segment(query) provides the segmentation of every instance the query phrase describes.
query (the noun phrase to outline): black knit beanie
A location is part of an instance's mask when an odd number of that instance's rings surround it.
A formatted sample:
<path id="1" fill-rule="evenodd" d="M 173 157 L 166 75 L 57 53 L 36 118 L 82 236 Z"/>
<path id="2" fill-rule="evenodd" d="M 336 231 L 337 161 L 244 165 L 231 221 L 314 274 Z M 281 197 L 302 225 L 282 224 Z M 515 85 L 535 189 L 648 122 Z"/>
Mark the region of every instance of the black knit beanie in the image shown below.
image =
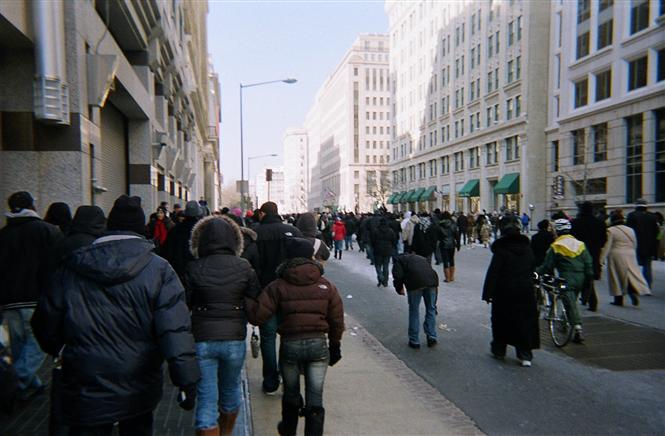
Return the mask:
<path id="1" fill-rule="evenodd" d="M 141 198 L 137 196 L 130 197 L 126 195 L 122 195 L 116 199 L 108 216 L 107 223 L 107 229 L 111 231 L 130 231 L 145 236 L 145 215 L 141 205 Z"/>
<path id="2" fill-rule="evenodd" d="M 311 259 L 314 254 L 314 250 L 312 242 L 308 241 L 307 239 L 294 237 L 290 237 L 284 241 L 285 257 L 288 259 L 298 258 L 302 258 Z"/>

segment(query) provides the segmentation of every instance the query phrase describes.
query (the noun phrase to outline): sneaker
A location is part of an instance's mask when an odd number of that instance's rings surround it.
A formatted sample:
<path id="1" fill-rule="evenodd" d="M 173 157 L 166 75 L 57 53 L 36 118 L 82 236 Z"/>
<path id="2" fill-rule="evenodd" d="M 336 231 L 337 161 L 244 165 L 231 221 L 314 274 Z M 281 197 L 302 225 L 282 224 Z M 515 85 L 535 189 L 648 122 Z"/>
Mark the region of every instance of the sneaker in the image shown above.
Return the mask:
<path id="1" fill-rule="evenodd" d="M 420 344 L 417 343 L 409 342 L 408 345 L 410 348 L 415 349 L 420 349 Z"/>
<path id="2" fill-rule="evenodd" d="M 273 390 L 268 390 L 264 387 L 263 386 L 262 390 L 264 394 L 269 396 L 273 396 L 277 394 L 279 389 L 279 385 Z"/>
<path id="3" fill-rule="evenodd" d="M 532 366 L 531 361 L 527 360 L 522 360 L 521 362 L 521 366 L 524 367 L 530 367 Z"/>
<path id="4" fill-rule="evenodd" d="M 428 338 L 427 339 L 427 345 L 428 347 L 432 347 L 436 346 L 438 342 L 436 338 L 430 338 L 432 337 Z"/>
<path id="5" fill-rule="evenodd" d="M 582 331 L 580 330 L 576 330 L 578 331 L 575 331 L 572 341 L 574 343 L 581 344 L 584 342 L 584 338 L 582 335 Z"/>

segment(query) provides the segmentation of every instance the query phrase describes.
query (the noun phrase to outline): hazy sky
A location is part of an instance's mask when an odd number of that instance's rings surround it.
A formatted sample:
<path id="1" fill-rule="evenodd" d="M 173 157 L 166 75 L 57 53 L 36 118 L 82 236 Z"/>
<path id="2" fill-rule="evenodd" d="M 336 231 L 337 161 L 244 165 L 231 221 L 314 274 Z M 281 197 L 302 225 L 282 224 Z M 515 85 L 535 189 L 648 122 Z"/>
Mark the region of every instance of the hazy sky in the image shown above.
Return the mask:
<path id="1" fill-rule="evenodd" d="M 240 178 L 239 113 L 239 85 L 293 77 L 299 81 L 292 85 L 280 83 L 243 89 L 243 100 L 245 172 L 247 172 L 247 157 L 276 152 L 280 157 L 252 160 L 250 169 L 254 175 L 262 164 L 281 165 L 282 137 L 287 128 L 301 126 L 318 90 L 360 33 L 388 32 L 388 24 L 384 9 L 384 1 L 249 1 L 209 0 L 208 31 L 208 49 L 212 56 L 215 69 L 220 77 L 222 98 L 221 163 L 225 186 Z"/>

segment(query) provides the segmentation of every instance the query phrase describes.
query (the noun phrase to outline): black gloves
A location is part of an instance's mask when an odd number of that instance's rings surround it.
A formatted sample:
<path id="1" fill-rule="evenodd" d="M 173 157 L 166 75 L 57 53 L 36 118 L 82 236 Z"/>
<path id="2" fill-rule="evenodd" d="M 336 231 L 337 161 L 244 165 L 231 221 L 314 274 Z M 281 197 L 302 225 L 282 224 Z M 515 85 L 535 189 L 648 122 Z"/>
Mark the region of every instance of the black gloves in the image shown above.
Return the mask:
<path id="1" fill-rule="evenodd" d="M 192 384 L 192 385 L 181 387 L 179 394 L 177 398 L 178 405 L 184 410 L 189 411 L 193 409 L 195 405 L 197 390 L 196 384 Z"/>
<path id="2" fill-rule="evenodd" d="M 330 343 L 329 346 L 329 353 L 330 357 L 329 362 L 329 366 L 333 366 L 342 358 L 341 351 L 341 346 L 340 344 L 336 344 Z"/>

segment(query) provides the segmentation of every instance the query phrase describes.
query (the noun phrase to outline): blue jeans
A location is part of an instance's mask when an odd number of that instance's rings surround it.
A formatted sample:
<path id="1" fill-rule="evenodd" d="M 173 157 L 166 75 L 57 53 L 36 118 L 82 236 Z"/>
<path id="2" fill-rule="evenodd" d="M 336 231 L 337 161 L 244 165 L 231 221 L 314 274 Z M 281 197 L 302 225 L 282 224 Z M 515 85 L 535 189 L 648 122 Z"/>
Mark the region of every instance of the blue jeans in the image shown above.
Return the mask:
<path id="1" fill-rule="evenodd" d="M 334 243 L 334 249 L 337 251 L 342 251 L 344 247 L 344 240 L 335 240 Z"/>
<path id="2" fill-rule="evenodd" d="M 409 323 L 408 332 L 409 342 L 416 344 L 420 344 L 419 335 L 419 310 L 421 298 L 425 304 L 425 320 L 423 324 L 423 328 L 425 333 L 428 338 L 437 339 L 436 324 L 435 318 L 437 313 L 436 305 L 437 303 L 437 288 L 424 288 L 419 290 L 407 292 L 409 309 Z"/>
<path id="3" fill-rule="evenodd" d="M 637 257 L 638 263 L 642 268 L 642 272 L 644 277 L 648 284 L 649 288 L 651 288 L 653 279 L 652 272 L 652 266 L 651 264 L 652 260 L 652 256 L 648 256 L 644 257 L 639 255 Z"/>
<path id="4" fill-rule="evenodd" d="M 10 309 L 4 311 L 4 316 L 7 321 L 10 340 L 11 350 L 14 362 L 14 368 L 18 377 L 19 389 L 24 390 L 31 387 L 36 388 L 40 387 L 42 383 L 37 374 L 46 356 L 39 346 L 33 334 L 30 322 L 34 309 L 31 308 L 27 309 Z"/>
<path id="5" fill-rule="evenodd" d="M 391 256 L 384 256 L 374 255 L 374 264 L 377 276 L 377 281 L 382 283 L 387 284 L 389 275 L 389 267 Z"/>
<path id="6" fill-rule="evenodd" d="M 276 315 L 274 315 L 265 323 L 259 327 L 260 333 L 260 344 L 262 360 L 263 390 L 269 392 L 276 391 L 279 387 L 279 372 L 277 358 L 276 343 L 276 339 L 278 323 Z"/>
<path id="7" fill-rule="evenodd" d="M 315 338 L 314 339 L 282 340 L 280 350 L 280 365 L 284 386 L 284 401 L 291 404 L 299 404 L 300 398 L 300 375 L 302 370 L 305 377 L 305 406 L 310 407 L 323 407 L 323 388 L 329 360 L 329 353 L 326 338 Z"/>
<path id="8" fill-rule="evenodd" d="M 230 340 L 228 341 L 212 341 L 196 342 L 196 348 L 197 358 L 201 374 L 201 378 L 197 386 L 197 397 L 195 417 L 195 426 L 196 430 L 218 427 L 219 410 L 229 413 L 238 410 L 242 403 L 241 380 L 241 372 L 245 361 L 246 349 L 246 343 L 242 340 Z"/>
<path id="9" fill-rule="evenodd" d="M 347 235 L 345 238 L 345 249 L 348 250 L 350 249 L 353 250 L 353 242 L 352 235 Z"/>

